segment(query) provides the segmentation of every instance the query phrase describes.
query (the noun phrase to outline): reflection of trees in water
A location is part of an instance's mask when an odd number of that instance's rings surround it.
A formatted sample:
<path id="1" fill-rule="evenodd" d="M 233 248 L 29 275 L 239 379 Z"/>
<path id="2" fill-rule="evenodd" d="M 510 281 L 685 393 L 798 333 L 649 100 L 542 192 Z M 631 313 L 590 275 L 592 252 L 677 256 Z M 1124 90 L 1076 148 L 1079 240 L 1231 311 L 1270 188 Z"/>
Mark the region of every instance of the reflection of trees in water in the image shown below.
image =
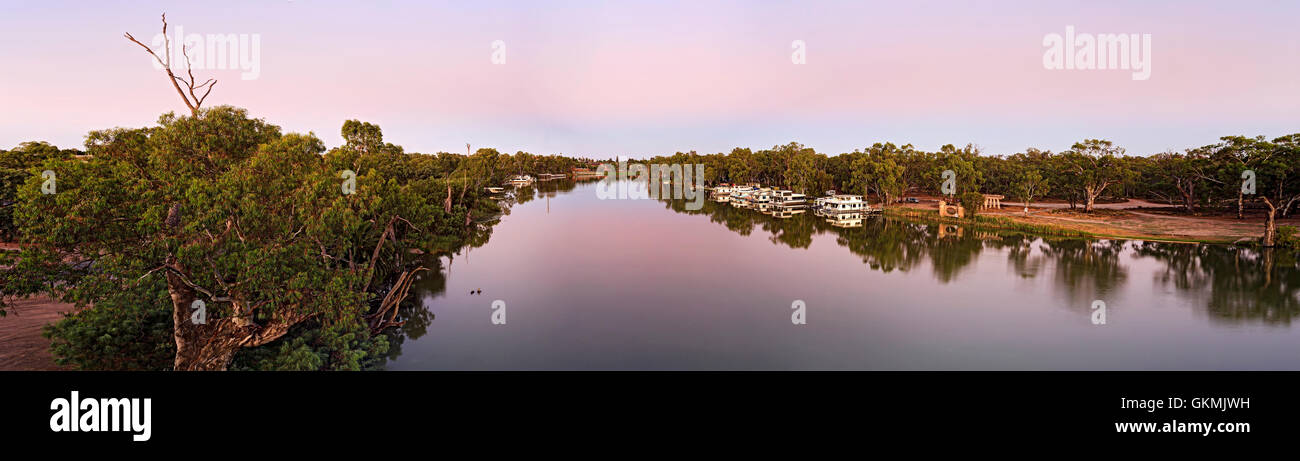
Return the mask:
<path id="1" fill-rule="evenodd" d="M 430 270 L 422 272 L 412 287 L 412 292 L 414 300 L 409 306 L 403 306 L 402 317 L 409 321 L 401 327 L 404 334 L 412 338 L 419 338 L 425 333 L 430 322 L 433 318 L 433 314 L 425 307 L 434 299 L 445 296 L 447 287 L 447 278 L 450 264 L 444 269 L 442 257 L 427 257 L 423 266 Z M 452 258 L 448 258 L 449 263 Z"/>
<path id="2" fill-rule="evenodd" d="M 800 219 L 796 218 L 786 219 L 773 218 L 759 213 L 759 215 L 770 218 L 769 220 L 761 221 L 760 225 L 763 230 L 770 233 L 769 242 L 784 244 L 789 247 L 806 249 L 810 246 L 814 235 L 818 232 L 815 225 L 818 222 L 810 219 Z"/>
<path id="3" fill-rule="evenodd" d="M 1212 318 L 1233 323 L 1250 320 L 1259 320 L 1267 323 L 1288 325 L 1300 312 L 1300 271 L 1293 255 L 1269 249 L 1253 249 L 1232 247 L 1145 242 L 1134 245 L 1136 253 L 1163 262 L 1166 270 L 1156 274 L 1155 283 L 1173 287 L 1180 296 L 1203 304 Z"/>
<path id="4" fill-rule="evenodd" d="M 1063 291 L 1063 295 L 1070 307 L 1081 310 L 1089 310 L 1093 301 L 1100 299 L 1104 301 L 1107 295 L 1115 290 L 1127 281 L 1128 273 L 1127 267 L 1120 264 L 1120 256 L 1124 251 L 1127 241 L 1113 240 L 1088 240 L 1065 238 L 1045 238 L 1041 247 L 1042 252 L 1054 263 L 1054 275 L 1057 282 L 1053 286 Z"/>
<path id="5" fill-rule="evenodd" d="M 1019 233 L 1001 233 L 949 227 L 940 232 L 939 226 L 878 217 L 865 220 L 862 228 L 837 228 L 814 216 L 779 219 L 750 210 L 734 208 L 724 203 L 706 202 L 703 210 L 687 211 L 683 200 L 666 201 L 666 207 L 679 213 L 708 215 L 709 219 L 740 235 L 750 235 L 756 228 L 770 234 L 769 241 L 793 248 L 807 248 L 816 234 L 834 233 L 837 243 L 859 257 L 875 271 L 911 270 L 923 261 L 930 261 L 935 279 L 945 283 L 954 280 L 987 248 L 1006 251 L 1008 271 L 1026 279 L 1040 276 L 1049 265 L 1061 299 L 1073 309 L 1089 311 L 1093 300 L 1102 299 L 1128 282 L 1128 266 L 1121 260 L 1124 254 L 1153 258 L 1165 264 L 1156 274 L 1154 280 L 1201 305 L 1216 319 L 1238 321 L 1248 319 L 1274 323 L 1288 323 L 1300 313 L 1300 270 L 1294 257 L 1278 253 L 1221 246 L 1031 236 Z"/>
<path id="6" fill-rule="evenodd" d="M 507 208 L 512 205 L 527 203 L 534 200 L 542 200 L 548 198 L 553 198 L 561 193 L 565 193 L 574 190 L 577 186 L 578 182 L 567 179 L 556 179 L 558 180 L 538 181 L 531 184 L 515 187 L 507 200 L 502 202 Z"/>
<path id="7" fill-rule="evenodd" d="M 1039 238 L 1021 234 L 1003 234 L 994 239 L 987 240 L 986 245 L 992 248 L 1001 249 L 1007 252 L 1008 271 L 1022 278 L 1031 279 L 1037 277 L 1042 271 L 1048 260 L 1048 256 L 1034 245 Z"/>
<path id="8" fill-rule="evenodd" d="M 878 218 L 864 220 L 863 227 L 837 230 L 837 243 L 863 259 L 863 262 L 873 269 L 888 272 L 895 270 L 908 271 L 921 261 L 925 254 L 923 242 L 933 238 L 924 227 L 904 222 Z"/>
<path id="9" fill-rule="evenodd" d="M 424 256 L 422 265 L 429 270 L 420 272 L 411 289 L 411 294 L 400 306 L 397 320 L 403 322 L 401 326 L 389 329 L 385 333 L 388 337 L 390 348 L 387 355 L 388 360 L 396 359 L 401 353 L 401 347 L 407 339 L 418 339 L 424 335 L 435 316 L 427 307 L 432 300 L 445 295 L 447 278 L 441 257 L 433 256 Z"/>
<path id="10" fill-rule="evenodd" d="M 399 326 L 387 329 L 384 333 L 387 337 L 390 345 L 386 358 L 391 361 L 400 356 L 402 346 L 407 339 L 418 339 L 424 335 L 435 316 L 427 307 L 434 299 L 445 295 L 447 280 L 456 257 L 454 254 L 425 254 L 420 257 L 420 266 L 428 270 L 420 271 L 411 287 L 410 295 L 400 304 L 396 320 L 403 323 Z M 476 229 L 468 236 L 457 252 L 467 258 L 470 250 L 486 245 L 490 239 L 495 221 L 477 223 Z M 500 201 L 503 214 L 508 214 L 511 206 L 523 202 L 516 200 L 521 196 L 530 197 L 537 193 L 533 187 L 525 187 L 518 190 L 514 196 Z M 446 257 L 445 267 L 442 258 Z M 551 193 L 559 189 L 553 188 Z"/>
<path id="11" fill-rule="evenodd" d="M 971 235 L 938 237 L 936 228 L 935 237 L 921 240 L 922 244 L 928 244 L 925 248 L 925 252 L 929 255 L 935 277 L 945 283 L 955 280 L 961 271 L 975 261 L 978 255 L 984 247 L 984 241 L 973 233 Z M 926 226 L 927 229 L 936 226 Z"/>
<path id="12" fill-rule="evenodd" d="M 874 269 L 887 272 L 895 270 L 907 271 L 928 257 L 937 278 L 944 283 L 953 280 L 961 270 L 974 261 L 983 246 L 982 239 L 974 236 L 950 236 L 938 238 L 938 227 L 878 217 L 864 220 L 863 226 L 858 228 L 838 228 L 815 216 L 802 215 L 787 219 L 776 218 L 753 210 L 735 208 L 726 203 L 706 202 L 701 210 L 686 210 L 684 200 L 663 200 L 665 207 L 679 213 L 707 215 L 712 222 L 720 223 L 728 229 L 741 235 L 750 235 L 756 228 L 769 234 L 769 241 L 792 248 L 809 248 L 815 235 L 826 233 L 834 234 L 838 244 L 847 248 Z"/>

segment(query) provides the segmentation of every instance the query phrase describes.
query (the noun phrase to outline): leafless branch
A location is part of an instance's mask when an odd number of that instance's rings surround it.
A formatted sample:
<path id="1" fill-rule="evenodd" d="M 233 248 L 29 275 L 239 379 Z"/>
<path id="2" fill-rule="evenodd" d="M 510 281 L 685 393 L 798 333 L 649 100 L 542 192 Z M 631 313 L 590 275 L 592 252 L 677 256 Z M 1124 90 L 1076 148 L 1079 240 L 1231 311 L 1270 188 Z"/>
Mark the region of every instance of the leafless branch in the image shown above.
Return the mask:
<path id="1" fill-rule="evenodd" d="M 192 67 L 187 48 L 181 43 L 182 53 L 186 61 L 186 71 L 189 79 L 176 75 L 171 66 L 171 48 L 170 39 L 167 34 L 167 22 L 165 12 L 162 16 L 162 33 L 164 40 L 164 57 L 160 57 L 148 46 L 139 41 L 129 33 L 124 34 L 125 38 L 145 49 L 163 68 L 167 74 L 170 82 L 182 99 L 186 106 L 190 109 L 193 116 L 197 117 L 202 104 L 206 99 L 217 82 L 215 79 L 209 79 L 202 84 L 196 85 L 196 79 L 193 74 Z M 197 96 L 197 90 L 204 88 L 207 87 L 202 96 Z M 186 89 L 182 88 L 181 83 L 185 84 Z M 188 88 L 188 95 L 185 93 Z"/>

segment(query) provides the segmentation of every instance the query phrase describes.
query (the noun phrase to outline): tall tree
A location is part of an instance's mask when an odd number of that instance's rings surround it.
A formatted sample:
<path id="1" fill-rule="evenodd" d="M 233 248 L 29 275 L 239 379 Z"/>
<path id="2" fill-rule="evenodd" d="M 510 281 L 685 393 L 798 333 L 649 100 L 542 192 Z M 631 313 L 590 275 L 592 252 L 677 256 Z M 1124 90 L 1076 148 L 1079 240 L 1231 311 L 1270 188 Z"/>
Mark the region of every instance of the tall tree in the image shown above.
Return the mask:
<path id="1" fill-rule="evenodd" d="M 1078 180 L 1085 206 L 1085 212 L 1092 212 L 1097 198 L 1110 186 L 1122 181 L 1127 173 L 1120 159 L 1125 149 L 1114 146 L 1112 142 L 1107 140 L 1089 139 L 1075 144 L 1062 155 L 1069 170 Z"/>

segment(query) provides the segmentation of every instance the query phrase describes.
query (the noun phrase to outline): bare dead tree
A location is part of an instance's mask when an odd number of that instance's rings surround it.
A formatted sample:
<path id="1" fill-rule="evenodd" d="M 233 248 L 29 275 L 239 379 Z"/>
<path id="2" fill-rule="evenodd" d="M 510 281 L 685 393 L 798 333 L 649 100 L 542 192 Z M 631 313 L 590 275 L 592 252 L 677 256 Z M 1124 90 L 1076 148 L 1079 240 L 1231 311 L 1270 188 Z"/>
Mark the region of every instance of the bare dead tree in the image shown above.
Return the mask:
<path id="1" fill-rule="evenodd" d="M 165 46 L 164 57 L 160 57 L 148 46 L 139 41 L 129 33 L 124 34 L 125 38 L 145 49 L 164 69 L 171 83 L 186 105 L 190 109 L 193 116 L 197 117 L 202 104 L 218 81 L 214 79 L 209 79 L 202 84 L 198 84 L 192 70 L 191 62 L 185 43 L 181 43 L 181 50 L 186 62 L 186 73 L 188 77 L 176 75 L 171 66 L 171 55 L 170 40 L 167 34 L 167 22 L 165 12 L 162 16 L 162 32 Z M 198 90 L 204 90 L 202 97 L 197 94 Z M 184 84 L 184 90 L 180 84 Z"/>

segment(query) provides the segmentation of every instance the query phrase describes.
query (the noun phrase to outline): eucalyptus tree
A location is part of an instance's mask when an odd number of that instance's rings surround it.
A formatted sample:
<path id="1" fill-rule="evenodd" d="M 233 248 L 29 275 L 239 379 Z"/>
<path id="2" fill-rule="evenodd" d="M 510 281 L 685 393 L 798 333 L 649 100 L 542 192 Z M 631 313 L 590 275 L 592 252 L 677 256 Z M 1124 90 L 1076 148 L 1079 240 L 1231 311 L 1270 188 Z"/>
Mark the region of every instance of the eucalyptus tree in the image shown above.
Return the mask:
<path id="1" fill-rule="evenodd" d="M 1276 154 L 1278 162 L 1283 168 L 1281 172 L 1282 178 L 1274 188 L 1278 203 L 1281 208 L 1283 217 L 1289 217 L 1294 205 L 1300 201 L 1300 133 L 1295 133 L 1277 138 L 1272 141 Z"/>
<path id="2" fill-rule="evenodd" d="M 934 153 L 933 159 L 929 164 L 929 172 L 926 176 L 933 190 L 940 191 L 940 186 L 945 179 L 944 172 L 951 171 L 954 175 L 952 179 L 955 183 L 954 196 L 967 192 L 979 192 L 983 178 L 982 172 L 976 168 L 979 160 L 979 149 L 971 144 L 959 149 L 950 143 L 941 147 L 939 151 Z"/>
<path id="3" fill-rule="evenodd" d="M 1062 154 L 1063 164 L 1069 173 L 1075 177 L 1085 206 L 1085 212 L 1093 211 L 1096 199 L 1110 186 L 1119 183 L 1132 173 L 1125 168 L 1121 158 L 1125 149 L 1113 145 L 1109 140 L 1089 139 L 1074 144 L 1071 149 Z"/>
<path id="4" fill-rule="evenodd" d="M 170 320 L 174 370 L 218 370 L 227 368 L 239 350 L 271 344 L 302 325 L 318 328 L 329 352 L 310 363 L 324 367 L 356 368 L 364 356 L 384 348 L 372 334 L 400 322 L 395 313 L 419 270 L 407 256 L 413 251 L 437 248 L 441 239 L 466 235 L 460 216 L 447 214 L 391 172 L 403 170 L 389 163 L 403 161 L 373 138 L 324 154 L 324 144 L 313 135 L 281 134 L 280 129 L 237 108 L 219 106 L 188 116 L 163 115 L 155 127 L 98 131 L 88 135 L 88 159 L 48 159 L 41 167 L 58 173 L 58 193 L 44 194 L 36 177 L 20 187 L 16 220 L 25 244 L 16 264 L 5 275 L 5 294 L 26 295 L 42 290 L 85 309 L 68 320 L 87 322 L 130 313 L 125 309 L 154 305 Z M 96 331 L 94 325 L 84 324 L 82 330 Z M 77 341 L 66 335 L 55 342 Z M 131 343 L 130 336 L 115 341 Z"/>
<path id="5" fill-rule="evenodd" d="M 1041 197 L 1050 192 L 1051 186 L 1048 180 L 1036 169 L 1028 167 L 1024 167 L 1016 173 L 1016 178 L 1012 184 L 1011 191 L 1013 196 L 1021 200 L 1024 205 L 1024 212 L 1028 213 L 1034 199 Z"/>
<path id="6" fill-rule="evenodd" d="M 1232 195 L 1236 196 L 1237 219 L 1244 219 L 1244 213 L 1246 198 L 1246 188 L 1241 187 L 1243 179 L 1243 173 L 1247 171 L 1257 171 L 1269 164 L 1275 151 L 1263 136 L 1258 136 L 1253 138 L 1241 136 L 1226 136 L 1221 138 L 1221 143 L 1213 147 L 1212 157 L 1216 167 L 1215 178 Z"/>
<path id="7" fill-rule="evenodd" d="M 30 178 L 47 174 L 44 170 L 37 167 L 52 159 L 67 159 L 82 153 L 74 149 L 62 149 L 43 141 L 37 142 L 23 142 L 11 150 L 0 149 L 0 240 L 11 241 L 16 238 L 13 216 L 18 187 Z M 57 191 L 57 176 L 52 184 Z M 42 176 L 42 181 L 48 179 Z"/>
<path id="8" fill-rule="evenodd" d="M 882 208 L 892 203 L 906 191 L 905 167 L 900 164 L 893 145 L 877 143 L 860 155 L 856 155 L 851 166 L 852 170 L 851 190 L 862 190 L 868 193 L 874 193 L 882 202 Z"/>
<path id="9" fill-rule="evenodd" d="M 1203 199 L 1201 195 L 1208 192 L 1205 186 L 1206 181 L 1204 172 L 1210 160 L 1202 149 L 1191 149 L 1184 153 L 1167 152 L 1154 155 L 1142 164 L 1141 171 L 1145 180 L 1147 193 L 1162 198 L 1171 203 L 1178 202 L 1189 213 L 1195 212 L 1197 204 Z"/>

